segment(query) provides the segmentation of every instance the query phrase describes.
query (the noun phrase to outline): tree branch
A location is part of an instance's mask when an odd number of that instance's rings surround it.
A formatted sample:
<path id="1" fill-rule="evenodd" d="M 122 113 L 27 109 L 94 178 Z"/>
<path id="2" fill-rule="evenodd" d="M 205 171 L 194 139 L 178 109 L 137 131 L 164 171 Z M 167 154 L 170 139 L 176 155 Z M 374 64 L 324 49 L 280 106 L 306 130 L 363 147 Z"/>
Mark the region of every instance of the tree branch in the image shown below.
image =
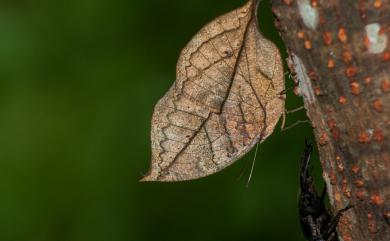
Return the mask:
<path id="1" fill-rule="evenodd" d="M 323 175 L 328 187 L 328 191 L 333 208 L 339 210 L 349 204 L 354 205 L 354 209 L 348 212 L 342 219 L 339 228 L 340 237 L 345 241 L 386 241 L 390 240 L 390 107 L 390 0 L 271 0 L 276 18 L 276 24 L 289 52 L 289 67 L 299 84 L 299 92 L 303 97 L 308 116 L 312 122 L 314 128 L 324 172 Z"/>

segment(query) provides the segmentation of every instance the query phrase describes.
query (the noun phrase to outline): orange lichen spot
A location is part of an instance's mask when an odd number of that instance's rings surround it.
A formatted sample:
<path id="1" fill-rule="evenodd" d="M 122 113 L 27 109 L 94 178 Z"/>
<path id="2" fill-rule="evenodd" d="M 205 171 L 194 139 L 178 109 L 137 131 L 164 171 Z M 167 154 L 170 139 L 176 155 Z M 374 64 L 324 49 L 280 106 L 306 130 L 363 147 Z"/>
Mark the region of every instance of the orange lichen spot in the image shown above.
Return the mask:
<path id="1" fill-rule="evenodd" d="M 374 7 L 377 8 L 381 8 L 382 6 L 382 0 L 375 0 L 374 3 Z"/>
<path id="2" fill-rule="evenodd" d="M 382 58 L 383 61 L 389 61 L 390 59 L 390 51 L 387 51 L 383 53 Z"/>
<path id="3" fill-rule="evenodd" d="M 375 194 L 371 196 L 371 202 L 376 205 L 379 206 L 384 204 L 384 201 L 382 197 L 378 194 Z"/>
<path id="4" fill-rule="evenodd" d="M 359 134 L 358 140 L 360 144 L 366 144 L 370 142 L 370 137 L 369 133 L 365 132 L 363 132 Z"/>
<path id="5" fill-rule="evenodd" d="M 346 178 L 344 177 L 342 181 L 342 191 L 345 196 L 349 198 L 352 196 L 351 192 L 348 187 Z"/>
<path id="6" fill-rule="evenodd" d="M 308 76 L 309 74 L 309 78 L 314 81 L 318 80 L 318 76 L 316 72 L 314 71 L 316 70 L 310 70 Z"/>
<path id="7" fill-rule="evenodd" d="M 337 167 L 338 172 L 342 173 L 344 171 L 344 167 L 343 163 L 339 163 L 338 162 Z"/>
<path id="8" fill-rule="evenodd" d="M 352 168 L 352 171 L 354 174 L 358 174 L 360 170 L 360 167 L 356 165 L 355 164 Z"/>
<path id="9" fill-rule="evenodd" d="M 352 241 L 352 237 L 348 236 L 344 234 L 343 236 L 342 234 L 342 239 L 345 241 Z"/>
<path id="10" fill-rule="evenodd" d="M 376 223 L 374 219 L 374 215 L 373 214 L 369 212 L 367 215 L 368 223 L 368 228 L 371 233 L 375 233 L 377 232 Z"/>
<path id="11" fill-rule="evenodd" d="M 352 196 L 352 194 L 350 190 L 347 189 L 343 192 L 344 194 L 347 198 L 351 198 Z"/>
<path id="12" fill-rule="evenodd" d="M 336 156 L 336 158 L 337 168 L 338 172 L 342 173 L 344 170 L 344 165 L 341 161 L 341 157 L 340 156 Z"/>
<path id="13" fill-rule="evenodd" d="M 368 224 L 368 228 L 371 233 L 377 233 L 377 228 L 375 222 L 371 222 Z"/>
<path id="14" fill-rule="evenodd" d="M 364 186 L 364 180 L 362 179 L 357 179 L 359 180 L 355 180 L 354 183 L 356 186 L 356 187 L 360 188 Z"/>
<path id="15" fill-rule="evenodd" d="M 334 197 L 335 201 L 340 202 L 341 200 L 341 196 L 339 192 L 335 192 L 334 195 Z"/>
<path id="16" fill-rule="evenodd" d="M 333 69 L 335 66 L 335 62 L 333 58 L 331 56 L 328 60 L 327 66 L 329 69 Z"/>
<path id="17" fill-rule="evenodd" d="M 338 38 L 340 42 L 345 43 L 346 43 L 348 39 L 347 35 L 346 30 L 344 27 L 340 27 L 338 31 Z"/>
<path id="18" fill-rule="evenodd" d="M 347 103 L 347 98 L 344 96 L 340 96 L 339 99 L 339 103 L 344 105 L 345 104 Z"/>
<path id="19" fill-rule="evenodd" d="M 339 128 L 335 127 L 334 127 L 331 131 L 333 139 L 338 140 L 340 138 L 341 132 Z"/>
<path id="20" fill-rule="evenodd" d="M 293 1 L 294 0 L 283 0 L 283 2 L 287 5 L 291 5 Z"/>
<path id="21" fill-rule="evenodd" d="M 390 81 L 387 79 L 386 79 L 382 81 L 381 84 L 381 88 L 384 93 L 386 93 L 390 92 Z"/>
<path id="22" fill-rule="evenodd" d="M 340 218 L 340 223 L 344 225 L 348 225 L 349 227 L 350 228 L 351 228 L 349 220 L 347 216 L 345 215 Z"/>
<path id="23" fill-rule="evenodd" d="M 390 212 L 388 211 L 384 213 L 384 217 L 387 219 L 390 219 Z"/>
<path id="24" fill-rule="evenodd" d="M 369 158 L 370 159 L 366 159 L 365 162 L 367 166 L 372 166 L 376 163 L 375 162 L 373 159 Z"/>
<path id="25" fill-rule="evenodd" d="M 331 129 L 332 129 L 337 126 L 337 125 L 336 121 L 332 118 L 328 120 L 327 123 L 328 127 Z"/>
<path id="26" fill-rule="evenodd" d="M 386 28 L 382 26 L 379 31 L 378 34 L 378 35 L 382 35 L 382 34 L 386 33 L 387 29 Z"/>
<path id="27" fill-rule="evenodd" d="M 361 92 L 360 84 L 358 82 L 354 81 L 350 84 L 351 92 L 354 95 L 359 95 Z"/>
<path id="28" fill-rule="evenodd" d="M 372 83 L 372 78 L 370 77 L 365 77 L 364 80 L 364 84 L 367 85 L 371 85 Z"/>
<path id="29" fill-rule="evenodd" d="M 366 7 L 364 3 L 364 1 L 359 0 L 359 2 L 358 0 L 359 4 L 358 6 L 360 14 L 362 19 L 365 20 L 366 18 Z"/>
<path id="30" fill-rule="evenodd" d="M 305 37 L 305 32 L 303 31 L 298 31 L 297 33 L 297 37 L 300 39 L 304 39 Z"/>
<path id="31" fill-rule="evenodd" d="M 379 112 L 382 112 L 383 110 L 383 105 L 381 100 L 379 99 L 375 99 L 377 100 L 374 100 L 372 104 L 375 110 Z"/>
<path id="32" fill-rule="evenodd" d="M 373 214 L 369 212 L 367 215 L 368 223 L 368 230 L 372 233 L 376 233 L 377 231 L 376 223 L 374 219 L 374 215 Z"/>
<path id="33" fill-rule="evenodd" d="M 325 32 L 323 32 L 323 39 L 325 44 L 329 46 L 330 45 L 331 45 L 333 40 L 332 37 L 332 33 L 327 31 Z"/>
<path id="34" fill-rule="evenodd" d="M 323 132 L 320 136 L 319 143 L 321 146 L 327 145 L 329 141 L 329 137 L 327 133 Z"/>
<path id="35" fill-rule="evenodd" d="M 318 0 L 311 0 L 311 3 L 312 7 L 317 7 L 318 5 Z"/>
<path id="36" fill-rule="evenodd" d="M 363 200 L 365 199 L 366 195 L 367 194 L 363 191 L 357 191 L 356 194 L 356 198 L 362 201 Z"/>
<path id="37" fill-rule="evenodd" d="M 360 11 L 360 15 L 363 21 L 365 21 L 367 17 L 367 15 L 365 11 Z"/>
<path id="38" fill-rule="evenodd" d="M 376 142 L 383 143 L 385 138 L 385 136 L 382 130 L 380 129 L 375 129 L 374 134 L 374 139 Z"/>
<path id="39" fill-rule="evenodd" d="M 326 19 L 322 13 L 319 18 L 319 21 L 321 25 L 324 25 L 326 23 Z"/>
<path id="40" fill-rule="evenodd" d="M 353 58 L 352 53 L 348 51 L 344 51 L 342 54 L 344 63 L 348 64 L 349 63 L 351 62 Z"/>
<path id="41" fill-rule="evenodd" d="M 368 50 L 368 48 L 370 44 L 370 40 L 367 35 L 365 35 L 363 41 L 364 45 Z"/>
<path id="42" fill-rule="evenodd" d="M 329 179 L 330 179 L 330 183 L 333 185 L 336 185 L 337 183 L 337 178 L 335 174 L 331 171 L 328 175 Z"/>
<path id="43" fill-rule="evenodd" d="M 304 44 L 305 49 L 309 50 L 312 49 L 313 45 L 312 47 L 312 42 L 310 40 L 306 40 L 305 39 Z"/>
<path id="44" fill-rule="evenodd" d="M 345 189 L 344 194 L 347 198 L 351 198 L 352 196 L 352 194 L 350 190 L 346 190 Z"/>
<path id="45" fill-rule="evenodd" d="M 315 87 L 314 90 L 316 96 L 318 96 L 322 95 L 322 93 L 320 87 Z"/>
<path id="46" fill-rule="evenodd" d="M 347 67 L 345 71 L 346 76 L 349 77 L 353 77 L 358 73 L 359 69 L 356 67 L 352 66 L 348 67 Z"/>

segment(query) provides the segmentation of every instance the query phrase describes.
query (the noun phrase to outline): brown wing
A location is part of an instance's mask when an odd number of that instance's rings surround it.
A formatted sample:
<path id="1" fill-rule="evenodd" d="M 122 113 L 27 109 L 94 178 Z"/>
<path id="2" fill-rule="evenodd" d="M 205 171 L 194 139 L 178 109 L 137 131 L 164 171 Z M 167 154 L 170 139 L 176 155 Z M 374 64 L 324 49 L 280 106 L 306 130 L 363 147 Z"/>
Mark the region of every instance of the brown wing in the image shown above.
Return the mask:
<path id="1" fill-rule="evenodd" d="M 152 158 L 150 172 L 140 181 L 180 181 L 200 178 L 217 172 L 228 166 L 251 150 L 256 143 L 261 142 L 272 133 L 284 109 L 284 100 L 278 98 L 278 93 L 284 90 L 284 78 L 282 62 L 278 49 L 261 35 L 258 28 L 256 14 L 259 1 L 252 0 L 240 8 L 217 18 L 200 30 L 182 51 L 177 66 L 177 79 L 175 83 L 161 100 L 157 103 L 153 117 L 151 134 L 152 144 Z"/>

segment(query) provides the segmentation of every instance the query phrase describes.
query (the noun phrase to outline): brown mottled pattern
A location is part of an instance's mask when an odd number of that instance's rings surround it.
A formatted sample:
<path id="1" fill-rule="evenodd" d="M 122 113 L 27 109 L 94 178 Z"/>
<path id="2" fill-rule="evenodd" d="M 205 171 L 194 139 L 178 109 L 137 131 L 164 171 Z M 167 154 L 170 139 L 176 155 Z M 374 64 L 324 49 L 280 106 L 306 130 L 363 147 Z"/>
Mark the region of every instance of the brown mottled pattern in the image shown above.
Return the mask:
<path id="1" fill-rule="evenodd" d="M 242 7 L 215 19 L 200 30 L 182 51 L 177 66 L 177 80 L 163 98 L 157 103 L 152 120 L 152 158 L 150 171 L 141 181 L 181 181 L 195 179 L 210 175 L 219 171 L 231 164 L 251 150 L 255 144 L 262 141 L 270 135 L 284 110 L 284 100 L 277 95 L 284 90 L 284 81 L 283 68 L 279 51 L 273 43 L 265 39 L 259 32 L 256 14 L 259 0 L 251 0 Z"/>

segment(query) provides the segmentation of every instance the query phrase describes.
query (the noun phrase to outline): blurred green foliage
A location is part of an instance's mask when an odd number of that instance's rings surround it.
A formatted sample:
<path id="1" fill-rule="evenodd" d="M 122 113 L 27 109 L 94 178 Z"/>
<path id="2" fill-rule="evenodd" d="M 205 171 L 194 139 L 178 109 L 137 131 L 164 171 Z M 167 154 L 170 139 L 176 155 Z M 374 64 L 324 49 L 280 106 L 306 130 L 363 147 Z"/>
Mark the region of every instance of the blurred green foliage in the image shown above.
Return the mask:
<path id="1" fill-rule="evenodd" d="M 123 0 L 83 0 L 51 1 L 1 0 L 0 8 L 0 241 L 198 241 L 303 240 L 299 226 L 297 212 L 298 162 L 305 138 L 313 139 L 310 126 L 301 125 L 283 133 L 278 130 L 260 147 L 251 185 L 246 189 L 247 169 L 241 180 L 236 180 L 253 158 L 253 152 L 223 172 L 207 178 L 191 182 L 170 184 L 150 183 L 138 183 L 138 179 L 148 170 L 150 155 L 150 121 L 154 105 L 175 80 L 175 66 L 180 50 L 201 27 L 215 17 L 240 6 L 244 1 L 230 0 L 151 0 L 147 1 Z M 269 3 L 263 2 L 259 13 L 262 31 L 283 49 L 281 41 L 274 27 Z M 287 108 L 302 106 L 300 99 L 288 93 Z M 288 115 L 288 124 L 306 118 L 304 112 Z M 289 79 L 286 86 L 291 86 L 293 82 Z M 317 176 L 320 171 L 316 164 Z"/>

